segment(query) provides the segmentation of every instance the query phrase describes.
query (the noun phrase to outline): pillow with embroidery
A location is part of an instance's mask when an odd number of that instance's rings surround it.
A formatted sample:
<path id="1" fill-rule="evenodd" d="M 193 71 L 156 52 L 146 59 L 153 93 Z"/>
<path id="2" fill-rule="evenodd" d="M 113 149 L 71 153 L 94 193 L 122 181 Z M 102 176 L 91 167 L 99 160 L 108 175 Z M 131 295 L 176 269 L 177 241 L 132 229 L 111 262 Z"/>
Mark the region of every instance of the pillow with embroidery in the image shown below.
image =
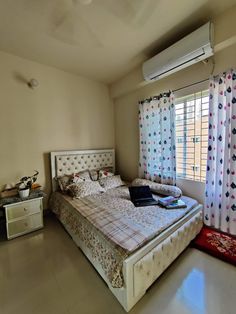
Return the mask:
<path id="1" fill-rule="evenodd" d="M 74 173 L 72 176 L 72 183 L 78 183 L 87 181 L 91 181 L 90 174 L 88 170 L 84 170 L 86 171 L 77 172 L 79 173 Z"/>
<path id="2" fill-rule="evenodd" d="M 67 190 L 67 188 L 71 182 L 72 178 L 72 176 L 70 175 L 63 175 L 65 176 L 57 177 L 57 181 L 58 181 L 59 188 L 62 192 L 66 192 Z"/>
<path id="3" fill-rule="evenodd" d="M 102 168 L 93 170 L 89 170 L 90 174 L 90 178 L 94 181 L 97 181 L 99 178 L 106 177 L 108 176 L 105 174 L 110 174 L 114 175 L 113 172 L 113 167 L 104 167 Z"/>
<path id="4" fill-rule="evenodd" d="M 114 188 L 125 185 L 125 184 L 122 180 L 120 176 L 121 175 L 114 175 L 112 176 L 108 176 L 104 178 L 101 178 L 99 181 L 100 185 L 106 190 Z"/>
<path id="5" fill-rule="evenodd" d="M 107 169 L 109 168 L 103 168 L 105 169 L 100 169 L 98 173 L 98 178 L 99 180 L 103 178 L 114 176 L 114 173 L 113 173 L 111 168 Z"/>
<path id="6" fill-rule="evenodd" d="M 132 185 L 133 186 L 141 186 L 148 185 L 153 193 L 167 196 L 171 196 L 176 197 L 178 198 L 182 196 L 182 192 L 181 189 L 175 186 L 171 185 L 160 184 L 149 180 L 137 178 L 133 180 Z"/>
<path id="7" fill-rule="evenodd" d="M 72 197 L 80 199 L 78 198 L 80 198 L 95 194 L 98 194 L 106 191 L 102 188 L 98 181 L 93 181 L 89 180 L 91 181 L 87 181 L 76 183 L 78 184 L 73 183 L 68 186 L 68 190 Z"/>

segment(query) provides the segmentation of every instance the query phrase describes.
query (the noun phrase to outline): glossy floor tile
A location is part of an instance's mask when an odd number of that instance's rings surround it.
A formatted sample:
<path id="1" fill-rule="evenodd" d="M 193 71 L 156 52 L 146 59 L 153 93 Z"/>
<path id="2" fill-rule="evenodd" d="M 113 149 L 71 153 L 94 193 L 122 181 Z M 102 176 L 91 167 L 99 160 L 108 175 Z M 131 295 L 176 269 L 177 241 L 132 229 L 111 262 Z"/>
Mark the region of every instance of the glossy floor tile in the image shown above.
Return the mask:
<path id="1" fill-rule="evenodd" d="M 53 217 L 46 217 L 44 229 L 10 241 L 0 241 L 0 314 L 7 314 L 101 314 L 118 314 L 125 312 L 100 277 L 57 220 Z M 145 314 L 149 313 L 166 314 L 236 314 L 236 268 L 197 250 L 190 248 L 183 253 L 161 277 L 151 287 L 146 294 L 130 312 L 132 314 Z"/>

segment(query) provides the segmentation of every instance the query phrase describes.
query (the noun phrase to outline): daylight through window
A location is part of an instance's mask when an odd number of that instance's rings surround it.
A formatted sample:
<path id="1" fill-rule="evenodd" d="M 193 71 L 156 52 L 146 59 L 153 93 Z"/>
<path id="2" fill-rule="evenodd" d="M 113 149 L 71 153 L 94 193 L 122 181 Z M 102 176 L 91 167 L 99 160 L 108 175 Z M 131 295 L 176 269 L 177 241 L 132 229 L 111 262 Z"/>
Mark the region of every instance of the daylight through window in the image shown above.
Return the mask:
<path id="1" fill-rule="evenodd" d="M 207 90 L 176 99 L 176 153 L 177 173 L 177 177 L 189 179 L 197 181 L 205 181 L 206 173 L 207 150 L 208 136 L 208 123 L 209 97 L 209 92 Z"/>

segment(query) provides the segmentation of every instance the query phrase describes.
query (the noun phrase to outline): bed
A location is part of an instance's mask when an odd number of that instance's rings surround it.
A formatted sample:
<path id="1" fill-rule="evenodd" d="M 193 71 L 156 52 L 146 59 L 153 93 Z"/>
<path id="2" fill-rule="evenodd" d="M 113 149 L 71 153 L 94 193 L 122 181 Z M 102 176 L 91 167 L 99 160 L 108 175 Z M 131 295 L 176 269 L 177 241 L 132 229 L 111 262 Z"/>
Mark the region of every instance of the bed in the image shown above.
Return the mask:
<path id="1" fill-rule="evenodd" d="M 54 212 L 74 241 L 90 261 L 107 284 L 109 288 L 127 312 L 142 298 L 146 291 L 163 272 L 188 245 L 193 238 L 199 233 L 202 227 L 202 206 L 190 198 L 182 197 L 187 205 L 187 209 L 182 209 L 167 211 L 156 206 L 150 206 L 143 208 L 135 208 L 130 201 L 127 186 L 120 186 L 100 194 L 94 195 L 80 199 L 73 199 L 69 196 L 58 192 L 56 177 L 88 169 L 92 170 L 104 167 L 112 167 L 115 173 L 115 154 L 113 148 L 104 150 L 68 151 L 51 152 L 51 159 L 52 195 L 50 199 L 50 209 Z"/>

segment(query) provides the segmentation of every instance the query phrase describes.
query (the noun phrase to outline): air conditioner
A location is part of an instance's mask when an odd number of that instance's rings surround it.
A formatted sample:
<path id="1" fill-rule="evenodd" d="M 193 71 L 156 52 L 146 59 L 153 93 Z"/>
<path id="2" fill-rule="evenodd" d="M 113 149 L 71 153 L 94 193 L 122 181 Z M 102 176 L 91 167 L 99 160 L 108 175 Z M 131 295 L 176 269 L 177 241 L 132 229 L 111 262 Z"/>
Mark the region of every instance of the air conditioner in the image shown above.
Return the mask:
<path id="1" fill-rule="evenodd" d="M 171 46 L 161 52 L 152 58 L 143 63 L 143 76 L 146 81 L 157 80 L 161 78 L 169 75 L 180 70 L 200 61 L 206 59 L 214 54 L 213 49 L 213 24 L 209 22 L 193 32 Z"/>

